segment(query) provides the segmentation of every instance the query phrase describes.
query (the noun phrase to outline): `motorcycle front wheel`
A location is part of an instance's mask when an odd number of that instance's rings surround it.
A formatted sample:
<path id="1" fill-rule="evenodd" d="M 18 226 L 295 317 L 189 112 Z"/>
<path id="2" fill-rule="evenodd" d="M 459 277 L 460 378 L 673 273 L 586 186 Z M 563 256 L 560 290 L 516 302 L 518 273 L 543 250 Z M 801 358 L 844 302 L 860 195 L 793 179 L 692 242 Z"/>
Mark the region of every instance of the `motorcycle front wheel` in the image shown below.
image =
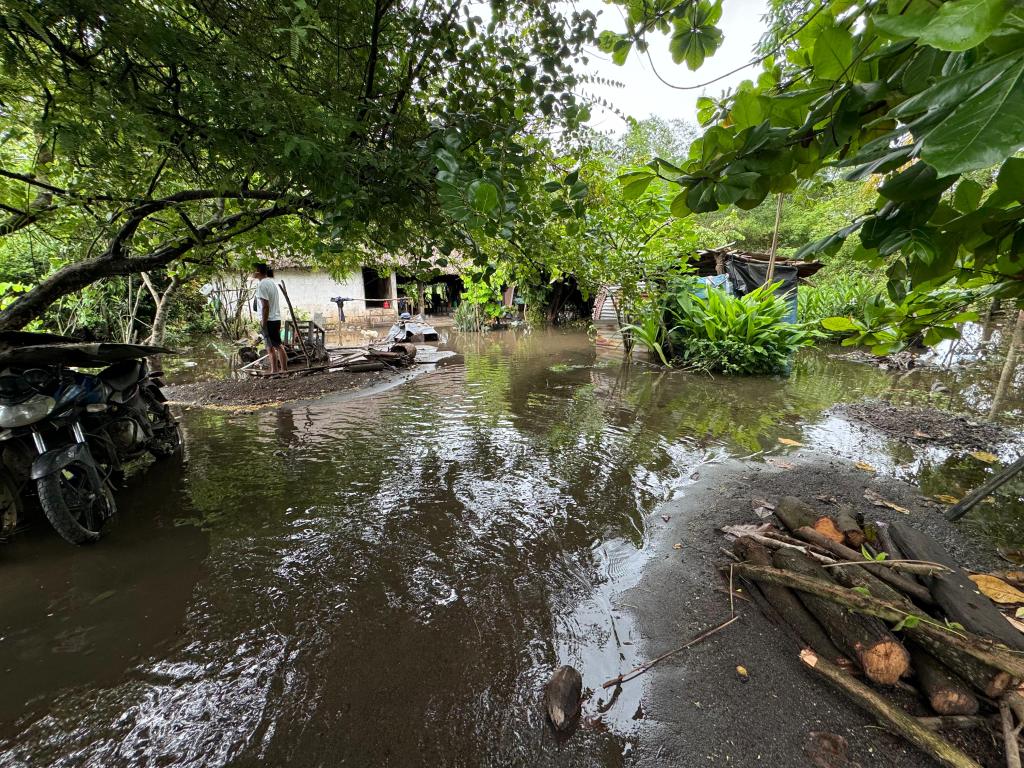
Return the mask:
<path id="1" fill-rule="evenodd" d="M 84 463 L 75 461 L 59 471 L 41 478 L 37 482 L 38 495 L 46 518 L 61 537 L 70 543 L 78 545 L 92 543 L 100 538 L 103 525 L 115 512 L 115 502 L 105 486 L 95 487 L 90 470 Z"/>

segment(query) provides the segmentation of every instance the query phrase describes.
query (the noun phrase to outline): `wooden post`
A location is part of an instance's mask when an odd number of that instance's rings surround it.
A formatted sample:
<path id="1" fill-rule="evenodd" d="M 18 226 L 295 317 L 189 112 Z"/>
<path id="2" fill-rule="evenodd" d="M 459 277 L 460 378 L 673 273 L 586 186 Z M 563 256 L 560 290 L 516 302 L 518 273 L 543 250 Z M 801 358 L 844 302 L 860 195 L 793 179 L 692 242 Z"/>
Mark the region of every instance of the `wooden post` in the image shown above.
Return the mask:
<path id="1" fill-rule="evenodd" d="M 766 275 L 765 285 L 769 285 L 773 281 L 779 231 L 784 195 L 783 193 L 779 193 L 777 199 L 777 205 L 768 267 Z"/>
<path id="2" fill-rule="evenodd" d="M 285 298 L 296 334 L 301 348 L 306 360 L 306 367 L 309 368 L 312 362 L 311 357 L 307 349 L 305 341 L 299 329 L 293 307 L 286 289 L 283 279 L 279 285 L 282 292 Z"/>
<path id="3" fill-rule="evenodd" d="M 1019 310 L 999 382 L 993 400 L 989 415 L 990 419 L 996 416 L 1011 382 L 1016 368 L 1018 352 L 1024 342 L 1024 310 Z"/>
<path id="4" fill-rule="evenodd" d="M 959 519 L 984 498 L 990 495 L 1024 468 L 1024 454 L 1013 463 L 996 474 L 976 490 L 952 506 L 946 511 L 945 515 L 948 520 L 954 521 Z"/>

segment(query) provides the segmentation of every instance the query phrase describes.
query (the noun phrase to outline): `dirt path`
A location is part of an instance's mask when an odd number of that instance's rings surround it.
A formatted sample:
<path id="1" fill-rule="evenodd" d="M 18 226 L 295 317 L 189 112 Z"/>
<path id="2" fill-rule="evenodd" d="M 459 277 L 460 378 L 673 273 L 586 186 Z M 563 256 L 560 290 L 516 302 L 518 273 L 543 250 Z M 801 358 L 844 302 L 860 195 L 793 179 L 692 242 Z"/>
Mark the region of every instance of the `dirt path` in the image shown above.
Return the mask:
<path id="1" fill-rule="evenodd" d="M 736 602 L 740 620 L 702 644 L 676 655 L 631 685 L 647 685 L 642 701 L 650 731 L 640 742 L 641 765 L 848 766 L 900 765 L 911 768 L 935 765 L 929 758 L 883 729 L 833 689 L 811 676 L 798 660 L 796 647 L 750 603 Z M 939 538 L 966 567 L 994 566 L 990 554 L 976 547 L 920 497 L 918 488 L 869 475 L 834 457 L 804 454 L 789 471 L 760 464 L 731 462 L 706 473 L 690 493 L 656 511 L 671 518 L 654 537 L 655 556 L 638 587 L 624 595 L 621 602 L 632 606 L 643 637 L 645 658 L 653 658 L 729 617 L 729 602 L 715 569 L 725 559 L 718 548 L 730 545 L 716 529 L 725 523 L 757 522 L 750 500 L 758 497 L 774 503 L 781 495 L 796 495 L 823 509 L 847 502 L 871 519 L 888 520 L 907 517 L 870 504 L 862 497 L 867 487 L 911 511 L 915 524 Z M 849 763 L 827 758 L 820 736 L 815 742 L 811 733 L 836 734 L 847 741 Z M 991 752 L 983 737 L 975 736 L 968 749 L 976 756 Z M 749 671 L 749 680 L 743 682 L 735 670 L 741 664 Z M 990 763 L 999 766 L 1001 757 L 992 752 Z"/>

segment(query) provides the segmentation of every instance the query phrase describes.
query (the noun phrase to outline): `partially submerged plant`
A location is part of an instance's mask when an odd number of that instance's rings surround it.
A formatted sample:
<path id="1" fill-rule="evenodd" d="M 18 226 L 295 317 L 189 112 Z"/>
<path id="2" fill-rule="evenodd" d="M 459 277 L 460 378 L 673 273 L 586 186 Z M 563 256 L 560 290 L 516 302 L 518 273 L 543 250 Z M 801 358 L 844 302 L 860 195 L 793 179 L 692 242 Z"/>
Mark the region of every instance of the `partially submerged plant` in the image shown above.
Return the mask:
<path id="1" fill-rule="evenodd" d="M 691 365 L 731 374 L 767 374 L 782 373 L 787 369 L 792 354 L 801 347 L 811 345 L 820 334 L 806 325 L 786 321 L 791 309 L 786 299 L 774 294 L 780 283 L 760 287 L 740 298 L 715 288 L 708 288 L 704 296 L 699 295 L 691 288 L 674 292 L 668 310 L 677 324 L 669 335 L 671 347 L 681 360 Z"/>

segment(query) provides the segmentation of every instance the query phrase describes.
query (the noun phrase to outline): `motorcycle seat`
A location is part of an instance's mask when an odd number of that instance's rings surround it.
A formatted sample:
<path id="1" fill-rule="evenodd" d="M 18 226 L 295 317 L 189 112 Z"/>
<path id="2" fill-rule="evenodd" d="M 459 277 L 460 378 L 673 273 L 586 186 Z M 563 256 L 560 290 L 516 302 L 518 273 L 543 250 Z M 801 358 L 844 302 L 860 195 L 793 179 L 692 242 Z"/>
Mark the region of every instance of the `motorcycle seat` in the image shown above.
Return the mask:
<path id="1" fill-rule="evenodd" d="M 126 360 L 114 364 L 100 372 L 98 378 L 116 391 L 124 391 L 137 384 L 142 376 L 142 363 L 134 360 Z"/>

